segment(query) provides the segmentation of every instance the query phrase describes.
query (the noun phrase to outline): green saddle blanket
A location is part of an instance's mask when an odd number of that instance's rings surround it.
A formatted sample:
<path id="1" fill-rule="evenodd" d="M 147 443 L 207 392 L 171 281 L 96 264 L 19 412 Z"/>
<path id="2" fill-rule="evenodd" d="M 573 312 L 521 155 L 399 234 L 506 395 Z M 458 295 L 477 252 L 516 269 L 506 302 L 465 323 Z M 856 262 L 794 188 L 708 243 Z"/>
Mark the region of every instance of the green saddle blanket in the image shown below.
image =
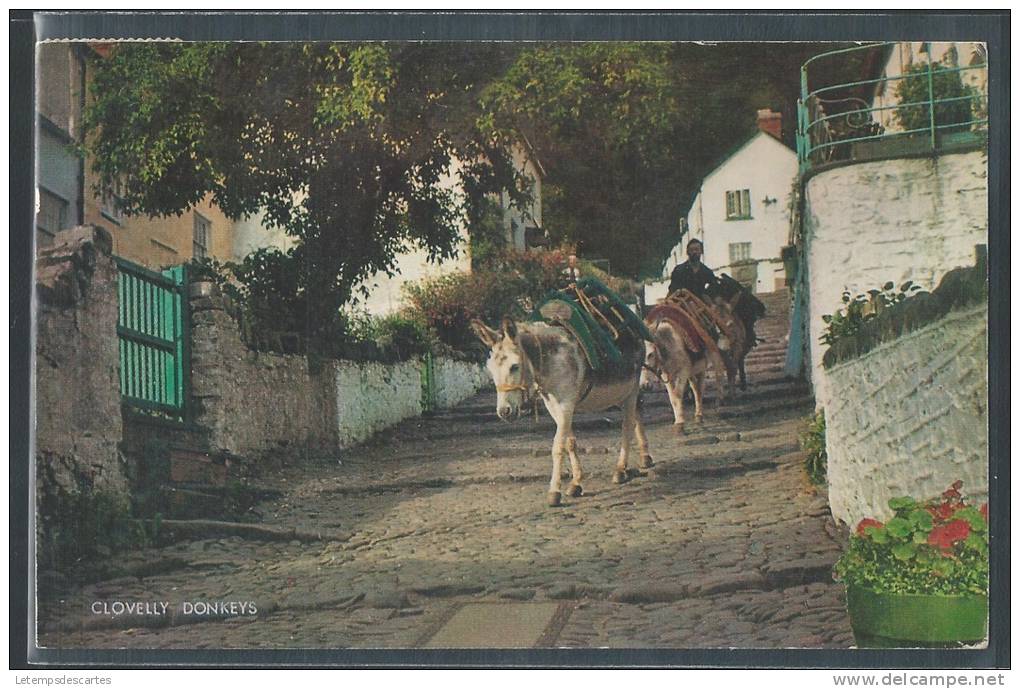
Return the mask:
<path id="1" fill-rule="evenodd" d="M 622 300 L 617 294 L 595 278 L 581 278 L 574 287 L 549 293 L 532 314 L 531 320 L 545 322 L 565 327 L 571 332 L 580 345 L 592 370 L 597 372 L 621 366 L 624 362 L 620 346 L 621 339 L 629 339 L 633 341 L 651 340 L 651 336 L 644 323 Z"/>

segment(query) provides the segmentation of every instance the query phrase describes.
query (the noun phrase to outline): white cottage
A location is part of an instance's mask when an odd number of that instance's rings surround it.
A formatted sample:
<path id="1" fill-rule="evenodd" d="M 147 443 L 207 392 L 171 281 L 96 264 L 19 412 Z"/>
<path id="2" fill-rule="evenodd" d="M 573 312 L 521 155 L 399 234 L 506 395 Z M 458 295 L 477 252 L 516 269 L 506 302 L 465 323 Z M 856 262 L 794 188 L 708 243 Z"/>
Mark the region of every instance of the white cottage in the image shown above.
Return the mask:
<path id="1" fill-rule="evenodd" d="M 668 278 L 674 267 L 686 260 L 685 245 L 693 237 L 705 242 L 704 263 L 717 273 L 726 272 L 760 293 L 773 291 L 787 286 L 780 250 L 788 243 L 789 225 L 789 196 L 798 171 L 796 153 L 781 142 L 781 115 L 767 109 L 758 111 L 759 131 L 742 144 L 705 177 L 687 216 L 688 233 L 672 251 L 662 275 Z"/>

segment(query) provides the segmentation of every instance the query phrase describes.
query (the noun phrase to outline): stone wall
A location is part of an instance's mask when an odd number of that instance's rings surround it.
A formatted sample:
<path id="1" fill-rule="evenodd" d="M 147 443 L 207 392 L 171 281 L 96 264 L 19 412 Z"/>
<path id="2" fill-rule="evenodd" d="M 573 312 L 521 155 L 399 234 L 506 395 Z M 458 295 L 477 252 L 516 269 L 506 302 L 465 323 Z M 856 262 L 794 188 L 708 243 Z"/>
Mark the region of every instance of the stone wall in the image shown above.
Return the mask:
<path id="1" fill-rule="evenodd" d="M 887 505 L 889 498 L 905 495 L 920 498 L 937 496 L 958 478 L 964 481 L 964 492 L 980 503 L 988 498 L 988 453 L 987 306 L 953 312 L 942 320 L 881 345 L 857 359 L 839 364 L 827 370 L 830 395 L 825 406 L 829 496 L 833 516 L 852 526 L 864 517 L 886 518 L 892 514 Z"/>
<path id="2" fill-rule="evenodd" d="M 228 312 L 230 305 L 203 282 L 192 286 L 192 385 L 196 424 L 208 429 L 211 448 L 245 456 L 298 452 L 328 455 L 362 441 L 407 418 L 422 414 L 421 361 L 416 359 L 394 364 L 313 359 L 308 357 L 251 351 L 242 341 L 238 324 Z M 436 371 L 439 407 L 450 407 L 477 391 L 488 380 L 482 366 L 437 358 Z"/>
<path id="3" fill-rule="evenodd" d="M 436 358 L 434 368 L 437 385 L 436 404 L 441 409 L 453 407 L 461 401 L 471 396 L 484 387 L 492 387 L 493 383 L 490 375 L 484 365 L 474 364 L 446 358 Z"/>
<path id="4" fill-rule="evenodd" d="M 119 447 L 122 437 L 122 427 L 118 373 L 119 357 L 117 338 L 117 269 L 111 255 L 112 242 L 108 233 L 96 227 L 79 227 L 56 234 L 53 245 L 39 253 L 36 263 L 36 291 L 35 446 L 37 494 L 41 500 L 84 489 L 127 495 L 127 469 Z"/>
<path id="5" fill-rule="evenodd" d="M 393 363 L 336 361 L 335 377 L 336 417 L 334 426 L 338 436 L 339 448 L 347 447 L 368 438 L 372 435 L 404 419 L 420 415 L 422 411 L 421 360 Z"/>
<path id="6" fill-rule="evenodd" d="M 805 313 L 810 360 L 809 371 L 819 406 L 827 406 L 826 380 L 821 364 L 825 346 L 818 343 L 824 326 L 821 316 L 838 310 L 843 289 L 862 294 L 891 280 L 897 285 L 909 280 L 931 291 L 945 273 L 956 267 L 974 265 L 974 245 L 987 243 L 987 156 L 984 150 L 929 158 L 901 159 L 853 164 L 821 172 L 810 178 L 805 185 L 803 223 L 806 274 L 809 287 Z"/>

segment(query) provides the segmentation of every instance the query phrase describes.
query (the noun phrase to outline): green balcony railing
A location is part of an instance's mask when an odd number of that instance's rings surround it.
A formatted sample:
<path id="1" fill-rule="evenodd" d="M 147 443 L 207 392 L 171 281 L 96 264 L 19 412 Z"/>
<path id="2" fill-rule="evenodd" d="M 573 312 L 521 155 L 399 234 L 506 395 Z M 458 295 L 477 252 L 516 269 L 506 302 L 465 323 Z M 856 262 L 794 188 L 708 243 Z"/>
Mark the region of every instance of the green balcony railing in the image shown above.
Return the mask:
<path id="1" fill-rule="evenodd" d="M 820 67 L 839 68 L 830 61 L 855 59 L 857 64 L 885 65 L 901 43 L 875 43 L 822 53 L 805 62 L 801 69 L 801 96 L 798 102 L 797 151 L 801 175 L 820 164 L 843 161 L 864 160 L 904 153 L 930 152 L 936 154 L 950 146 L 983 141 L 987 131 L 987 65 L 982 56 L 965 66 L 958 66 L 953 59 L 933 60 L 930 44 L 924 60 L 906 67 L 901 74 L 887 75 L 883 69 L 881 76 L 843 83 L 818 83 Z M 955 44 L 946 54 L 955 54 Z"/>

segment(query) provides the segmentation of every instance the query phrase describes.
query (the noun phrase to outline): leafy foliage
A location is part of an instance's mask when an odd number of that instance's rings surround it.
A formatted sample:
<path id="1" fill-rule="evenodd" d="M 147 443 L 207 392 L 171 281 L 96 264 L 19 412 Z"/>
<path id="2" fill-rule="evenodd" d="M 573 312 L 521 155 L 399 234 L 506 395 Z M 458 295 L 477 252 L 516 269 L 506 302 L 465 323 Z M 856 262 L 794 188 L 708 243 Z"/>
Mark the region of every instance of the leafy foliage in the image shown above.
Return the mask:
<path id="1" fill-rule="evenodd" d="M 901 103 L 910 104 L 897 108 L 895 115 L 900 125 L 906 130 L 926 129 L 931 126 L 932 111 L 928 100 L 949 102 L 936 102 L 934 108 L 934 123 L 936 127 L 965 123 L 971 121 L 973 110 L 979 106 L 978 90 L 964 84 L 958 71 L 937 63 L 931 65 L 931 90 L 929 92 L 928 63 L 919 63 L 909 67 L 904 74 L 906 78 L 899 82 L 896 89 L 896 96 Z"/>
<path id="2" fill-rule="evenodd" d="M 920 502 L 908 497 L 893 498 L 889 504 L 895 515 L 885 524 L 873 519 L 862 519 L 851 539 L 849 549 L 835 565 L 835 574 L 845 583 L 881 592 L 924 594 L 987 594 L 989 567 L 988 557 L 989 537 L 987 504 L 977 509 L 966 503 L 959 491 L 963 483 L 957 480 L 941 497 Z"/>
<path id="3" fill-rule="evenodd" d="M 482 93 L 487 114 L 481 125 L 494 133 L 517 129 L 527 133 L 548 172 L 543 188 L 543 220 L 553 242 L 577 244 L 583 258 L 612 258 L 614 272 L 634 278 L 658 276 L 669 251 L 680 239 L 679 219 L 695 196 L 701 179 L 726 155 L 756 131 L 755 110 L 768 107 L 781 111 L 787 124 L 784 142 L 792 146 L 800 65 L 810 56 L 839 46 L 811 44 L 576 43 L 570 44 L 542 44 L 521 52 L 503 76 Z M 845 62 L 824 65 L 821 78 L 842 67 Z"/>
<path id="4" fill-rule="evenodd" d="M 825 420 L 824 409 L 808 418 L 808 426 L 800 436 L 800 448 L 809 454 L 805 459 L 805 469 L 808 477 L 812 484 L 819 485 L 825 485 L 827 473 L 827 459 L 825 429 Z"/>
<path id="5" fill-rule="evenodd" d="M 434 261 L 454 257 L 463 220 L 475 218 L 486 195 L 503 190 L 522 203 L 527 193 L 509 158 L 511 140 L 478 129 L 480 89 L 501 71 L 511 52 L 500 43 L 457 43 L 438 47 L 417 43 L 151 43 L 122 45 L 93 65 L 92 100 L 85 115 L 88 148 L 101 192 L 119 186 L 123 211 L 161 216 L 179 214 L 209 194 L 230 218 L 264 212 L 264 224 L 281 228 L 300 240 L 291 252 L 259 256 L 247 267 L 273 273 L 266 281 L 285 288 L 278 298 L 292 302 L 306 329 L 333 334 L 341 307 L 356 299 L 355 286 L 375 272 L 393 272 L 395 254 L 405 248 L 423 248 Z M 455 195 L 443 181 L 456 160 L 465 161 L 458 172 L 466 197 Z M 273 298 L 250 285 L 254 296 Z"/>
<path id="6" fill-rule="evenodd" d="M 922 289 L 911 281 L 906 281 L 896 292 L 894 282 L 886 282 L 882 288 L 869 290 L 867 294 L 859 294 L 854 296 L 848 291 L 843 291 L 842 300 L 844 306 L 831 315 L 822 315 L 822 319 L 827 325 L 819 339 L 822 344 L 832 345 L 841 339 L 858 334 L 865 323 L 877 317 L 884 308 L 900 303 Z"/>
<path id="7" fill-rule="evenodd" d="M 524 318 L 547 292 L 560 286 L 562 269 L 566 262 L 566 255 L 561 251 L 550 251 L 538 253 L 507 250 L 498 254 L 485 266 L 470 273 L 452 274 L 405 286 L 410 305 L 409 310 L 434 333 L 439 342 L 452 349 L 481 355 L 480 344 L 468 326 L 472 319 L 478 318 L 489 323 L 496 323 L 505 315 Z"/>
<path id="8" fill-rule="evenodd" d="M 678 220 L 693 198 L 700 180 L 722 156 L 755 132 L 755 109 L 765 107 L 781 110 L 788 125 L 784 140 L 791 145 L 800 63 L 835 44 L 576 43 L 517 45 L 502 43 L 206 43 L 176 44 L 124 44 L 93 65 L 92 98 L 85 117 L 87 145 L 102 191 L 118 186 L 126 213 L 178 214 L 208 195 L 232 218 L 264 211 L 264 224 L 283 228 L 300 241 L 286 258 L 303 277 L 306 324 L 329 331 L 341 307 L 357 299 L 356 286 L 372 273 L 394 271 L 396 251 L 424 247 L 435 260 L 453 256 L 463 222 L 486 243 L 486 199 L 501 190 L 523 205 L 530 190 L 507 156 L 512 144 L 526 133 L 548 174 L 543 188 L 544 222 L 554 241 L 576 244 L 584 258 L 612 258 L 614 273 L 635 277 L 657 275 L 680 232 Z M 451 193 L 443 181 L 455 159 L 465 198 Z"/>

